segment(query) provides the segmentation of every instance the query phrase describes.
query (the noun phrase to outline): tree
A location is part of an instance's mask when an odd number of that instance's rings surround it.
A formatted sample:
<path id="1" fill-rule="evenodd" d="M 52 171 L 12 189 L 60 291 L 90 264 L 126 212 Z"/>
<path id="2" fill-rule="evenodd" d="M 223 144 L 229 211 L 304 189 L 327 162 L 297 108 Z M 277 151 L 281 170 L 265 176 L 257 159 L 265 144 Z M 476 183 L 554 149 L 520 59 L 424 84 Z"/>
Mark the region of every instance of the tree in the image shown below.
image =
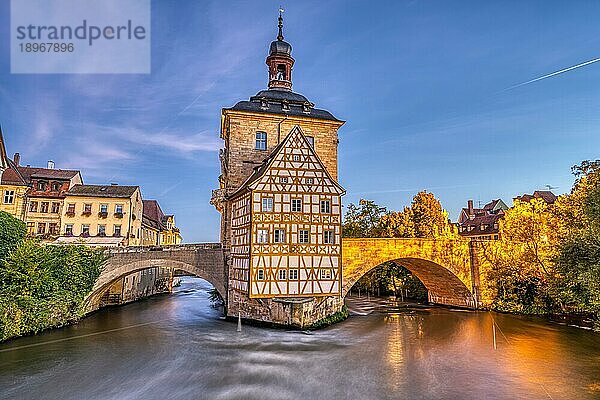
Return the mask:
<path id="1" fill-rule="evenodd" d="M 379 224 L 381 217 L 387 213 L 387 208 L 379 206 L 373 201 L 361 199 L 358 206 L 352 203 L 348 205 L 342 228 L 343 237 L 355 238 L 362 237 L 381 237 L 381 229 Z"/>
<path id="2" fill-rule="evenodd" d="M 10 214 L 2 211 L 0 211 L 0 260 L 5 259 L 8 254 L 17 247 L 18 244 L 24 240 L 26 233 L 26 226 L 24 222 L 14 217 Z"/>
<path id="3" fill-rule="evenodd" d="M 551 311 L 553 304 L 549 291 L 549 286 L 554 276 L 553 262 L 558 244 L 558 237 L 556 227 L 557 220 L 552 212 L 552 208 L 544 200 L 535 198 L 528 202 L 515 201 L 514 206 L 505 213 L 504 217 L 500 222 L 500 241 L 483 242 L 484 254 L 490 265 L 487 275 L 494 307 L 502 311 L 529 313 L 543 313 Z"/>
<path id="4" fill-rule="evenodd" d="M 558 254 L 556 258 L 557 278 L 554 283 L 555 295 L 564 309 L 584 310 L 595 315 L 596 321 L 596 328 L 600 330 L 600 160 L 583 162 L 579 165 L 572 168 L 576 181 L 570 194 L 560 203 L 559 214 L 566 228 L 561 229 L 562 236 Z"/>
<path id="5" fill-rule="evenodd" d="M 421 191 L 414 196 L 410 207 L 405 207 L 401 212 L 390 212 L 380 218 L 380 230 L 385 237 L 392 237 L 408 238 L 412 237 L 425 238 L 447 237 L 455 234 L 453 227 L 448 220 L 448 215 L 434 195 L 425 191 Z"/>
<path id="6" fill-rule="evenodd" d="M 442 236 L 445 227 L 448 223 L 448 216 L 444 211 L 440 203 L 432 193 L 421 191 L 414 196 L 411 206 L 415 235 L 416 237 L 425 238 L 432 238 Z"/>

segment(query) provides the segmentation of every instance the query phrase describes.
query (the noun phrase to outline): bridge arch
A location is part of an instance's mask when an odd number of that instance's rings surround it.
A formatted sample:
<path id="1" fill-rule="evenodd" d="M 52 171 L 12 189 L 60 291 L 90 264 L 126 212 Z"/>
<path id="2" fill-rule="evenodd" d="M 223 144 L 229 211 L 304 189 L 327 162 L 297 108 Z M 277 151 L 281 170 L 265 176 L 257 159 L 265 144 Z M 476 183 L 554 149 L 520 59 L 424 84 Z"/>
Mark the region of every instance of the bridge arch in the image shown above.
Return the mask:
<path id="1" fill-rule="evenodd" d="M 420 280 L 427 289 L 429 301 L 434 303 L 459 306 L 464 307 L 475 307 L 473 296 L 468 288 L 459 278 L 446 268 L 430 260 L 415 258 L 398 258 L 385 261 L 388 262 L 393 262 L 404 267 Z M 384 263 L 379 264 L 364 268 L 362 275 L 356 277 L 344 284 L 344 291 L 342 295 L 346 296 L 349 290 L 364 276 L 373 270 L 381 266 Z"/>
<path id="2" fill-rule="evenodd" d="M 393 261 L 405 267 L 419 279 L 429 291 L 429 301 L 436 303 L 473 308 L 477 308 L 477 299 L 473 294 L 479 281 L 478 272 L 476 274 L 472 267 L 470 243 L 464 240 L 426 239 L 413 238 L 407 239 L 389 238 L 344 239 L 342 253 L 343 272 L 342 283 L 342 296 L 346 296 L 353 285 L 368 272 L 388 261 Z"/>
<path id="3" fill-rule="evenodd" d="M 190 245 L 174 248 L 154 250 L 146 248 L 133 248 L 122 250 L 114 250 L 107 253 L 108 258 L 104 265 L 101 273 L 91 291 L 86 298 L 84 304 L 84 312 L 92 312 L 99 307 L 101 297 L 113 283 L 127 275 L 149 268 L 170 268 L 184 271 L 207 281 L 212 284 L 222 297 L 226 298 L 226 278 L 223 254 L 220 245 L 206 244 L 208 245 Z"/>

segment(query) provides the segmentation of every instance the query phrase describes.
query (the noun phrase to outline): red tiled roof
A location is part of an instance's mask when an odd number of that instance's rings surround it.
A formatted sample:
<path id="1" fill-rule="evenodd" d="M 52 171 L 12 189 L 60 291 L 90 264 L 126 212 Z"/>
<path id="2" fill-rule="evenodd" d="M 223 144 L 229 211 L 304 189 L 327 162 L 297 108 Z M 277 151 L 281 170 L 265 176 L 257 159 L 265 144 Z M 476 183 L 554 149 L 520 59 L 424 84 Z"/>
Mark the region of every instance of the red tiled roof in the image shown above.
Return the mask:
<path id="1" fill-rule="evenodd" d="M 459 225 L 463 230 L 459 230 L 459 234 L 463 236 L 471 236 L 480 235 L 497 234 L 499 230 L 498 226 L 493 226 L 498 223 L 500 219 L 504 216 L 504 212 L 501 210 L 497 213 L 493 214 L 489 213 L 477 215 L 472 219 L 467 220 Z M 468 227 L 472 227 L 471 231 Z M 484 226 L 483 230 L 480 228 Z"/>
<path id="2" fill-rule="evenodd" d="M 550 191 L 535 190 L 532 195 L 528 194 L 523 194 L 525 195 L 515 197 L 514 200 L 518 200 L 522 202 L 528 202 L 535 198 L 540 198 L 548 204 L 553 204 L 557 199 L 556 195 Z"/>
<path id="3" fill-rule="evenodd" d="M 46 168 L 26 167 L 21 166 L 17 167 L 19 171 L 27 182 L 30 183 L 32 178 L 60 179 L 68 180 L 71 179 L 77 175 L 80 171 L 74 170 L 50 169 Z"/>
<path id="4" fill-rule="evenodd" d="M 3 172 L 0 178 L 0 182 L 3 184 L 14 185 L 27 186 L 27 183 L 25 179 L 21 174 L 12 161 L 8 159 L 8 163 L 9 167 L 5 170 Z"/>
<path id="5" fill-rule="evenodd" d="M 163 223 L 164 215 L 157 200 L 143 200 L 143 222 L 149 226 L 154 228 L 160 230 L 164 229 Z"/>

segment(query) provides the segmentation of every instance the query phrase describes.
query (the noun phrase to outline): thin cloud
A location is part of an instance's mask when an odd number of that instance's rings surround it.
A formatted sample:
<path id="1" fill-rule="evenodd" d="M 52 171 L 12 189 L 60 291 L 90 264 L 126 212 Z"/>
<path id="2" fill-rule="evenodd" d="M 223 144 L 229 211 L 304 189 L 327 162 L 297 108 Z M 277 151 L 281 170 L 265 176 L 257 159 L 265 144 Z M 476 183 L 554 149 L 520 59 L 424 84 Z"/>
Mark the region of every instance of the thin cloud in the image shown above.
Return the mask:
<path id="1" fill-rule="evenodd" d="M 525 82 L 520 83 L 509 87 L 503 90 L 509 90 L 526 85 L 545 79 L 564 73 L 569 71 L 589 65 L 600 61 L 600 58 L 596 58 L 576 65 L 553 72 L 549 74 L 538 77 Z"/>

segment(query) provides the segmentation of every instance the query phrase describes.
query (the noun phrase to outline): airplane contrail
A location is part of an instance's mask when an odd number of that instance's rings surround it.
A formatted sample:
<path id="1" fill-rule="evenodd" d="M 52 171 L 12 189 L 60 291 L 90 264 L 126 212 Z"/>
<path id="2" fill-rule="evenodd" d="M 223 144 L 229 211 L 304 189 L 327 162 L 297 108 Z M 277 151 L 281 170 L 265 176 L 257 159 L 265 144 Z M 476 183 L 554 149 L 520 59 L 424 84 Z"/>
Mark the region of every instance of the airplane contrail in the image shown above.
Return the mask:
<path id="1" fill-rule="evenodd" d="M 561 70 L 545 75 L 532 79 L 531 80 L 514 85 L 507 88 L 504 90 L 509 90 L 538 81 L 554 76 L 582 67 L 586 66 L 593 63 L 600 61 L 600 58 L 596 58 Z"/>

